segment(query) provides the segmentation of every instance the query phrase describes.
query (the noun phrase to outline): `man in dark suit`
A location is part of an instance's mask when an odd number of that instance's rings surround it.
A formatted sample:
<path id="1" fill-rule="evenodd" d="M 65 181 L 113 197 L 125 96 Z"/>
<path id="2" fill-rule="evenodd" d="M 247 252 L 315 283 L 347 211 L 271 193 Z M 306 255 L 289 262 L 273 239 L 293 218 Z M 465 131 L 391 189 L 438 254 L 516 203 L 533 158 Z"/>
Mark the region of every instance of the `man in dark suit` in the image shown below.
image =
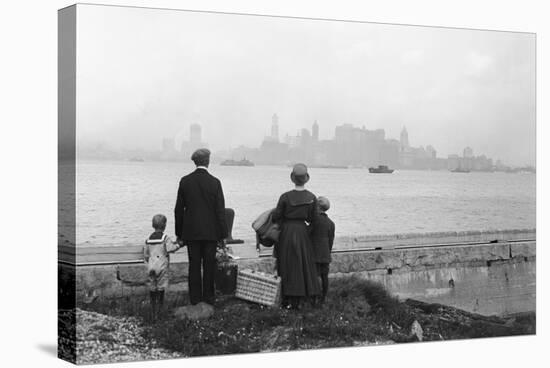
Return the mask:
<path id="1" fill-rule="evenodd" d="M 191 158 L 197 167 L 195 171 L 180 180 L 175 209 L 175 229 L 177 238 L 180 245 L 187 244 L 189 260 L 189 277 L 188 281 L 190 301 L 193 305 L 203 301 L 212 305 L 215 301 L 214 279 L 216 267 L 216 254 L 217 244 L 221 242 L 226 238 L 228 233 L 225 216 L 225 201 L 220 181 L 208 172 L 210 153 L 209 149 L 199 149 L 192 154 Z M 201 275 L 201 263 L 202 265 L 202 278 Z"/>

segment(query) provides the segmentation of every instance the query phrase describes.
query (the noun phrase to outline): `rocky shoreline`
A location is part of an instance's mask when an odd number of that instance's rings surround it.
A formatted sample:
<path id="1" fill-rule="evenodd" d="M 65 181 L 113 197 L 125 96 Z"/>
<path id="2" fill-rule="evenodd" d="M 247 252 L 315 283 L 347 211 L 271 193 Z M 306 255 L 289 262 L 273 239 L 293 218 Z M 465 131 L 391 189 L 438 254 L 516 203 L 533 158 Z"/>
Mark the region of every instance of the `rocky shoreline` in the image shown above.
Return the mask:
<path id="1" fill-rule="evenodd" d="M 161 348 L 154 340 L 147 338 L 146 327 L 141 319 L 136 317 L 111 316 L 104 314 L 77 308 L 74 312 L 76 325 L 72 326 L 76 333 L 75 364 L 91 364 L 160 359 L 170 359 L 182 357 L 180 353 Z M 65 353 L 70 353 L 72 346 L 60 345 L 60 349 L 65 349 Z"/>

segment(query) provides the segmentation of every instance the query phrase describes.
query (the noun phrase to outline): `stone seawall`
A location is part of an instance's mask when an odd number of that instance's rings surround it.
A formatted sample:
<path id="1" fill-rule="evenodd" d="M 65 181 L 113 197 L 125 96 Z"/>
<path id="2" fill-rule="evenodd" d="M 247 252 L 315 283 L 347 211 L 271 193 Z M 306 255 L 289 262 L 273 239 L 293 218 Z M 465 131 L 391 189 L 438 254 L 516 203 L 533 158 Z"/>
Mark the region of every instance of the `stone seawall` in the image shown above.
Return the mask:
<path id="1" fill-rule="evenodd" d="M 439 233 L 433 234 L 405 234 L 374 238 L 353 238 L 354 248 L 349 245 L 352 238 L 335 245 L 331 267 L 331 278 L 351 274 L 378 281 L 386 286 L 388 290 L 402 298 L 412 298 L 429 302 L 436 302 L 487 315 L 534 311 L 536 307 L 536 233 L 532 230 L 515 230 L 511 231 Z M 76 306 L 82 306 L 104 298 L 144 298 L 147 292 L 145 266 L 140 260 L 138 254 L 125 249 L 118 253 L 111 248 L 102 250 L 96 257 L 90 249 L 83 252 L 82 263 L 78 263 L 78 251 L 76 255 L 77 263 L 63 262 L 61 255 L 58 268 L 60 276 L 60 294 L 76 298 Z M 238 253 L 252 255 L 236 260 L 240 269 L 251 269 L 264 272 L 273 272 L 274 260 L 268 255 L 260 257 L 253 250 L 253 244 L 246 244 Z M 170 269 L 170 293 L 187 289 L 187 263 L 184 251 L 173 259 Z M 71 288 L 73 277 L 76 282 L 76 291 Z"/>

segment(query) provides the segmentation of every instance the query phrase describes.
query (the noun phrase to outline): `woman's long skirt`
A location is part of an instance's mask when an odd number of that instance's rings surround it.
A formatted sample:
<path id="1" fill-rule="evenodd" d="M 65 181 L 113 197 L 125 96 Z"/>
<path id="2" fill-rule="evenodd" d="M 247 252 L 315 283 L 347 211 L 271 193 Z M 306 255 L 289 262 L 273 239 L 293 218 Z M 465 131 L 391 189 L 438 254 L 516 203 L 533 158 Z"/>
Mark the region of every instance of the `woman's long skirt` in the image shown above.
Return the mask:
<path id="1" fill-rule="evenodd" d="M 276 249 L 278 268 L 278 273 L 282 280 L 282 294 L 285 296 L 308 296 L 319 295 L 321 291 L 317 275 L 312 246 L 307 227 L 305 222 L 284 222 L 283 224 Z"/>

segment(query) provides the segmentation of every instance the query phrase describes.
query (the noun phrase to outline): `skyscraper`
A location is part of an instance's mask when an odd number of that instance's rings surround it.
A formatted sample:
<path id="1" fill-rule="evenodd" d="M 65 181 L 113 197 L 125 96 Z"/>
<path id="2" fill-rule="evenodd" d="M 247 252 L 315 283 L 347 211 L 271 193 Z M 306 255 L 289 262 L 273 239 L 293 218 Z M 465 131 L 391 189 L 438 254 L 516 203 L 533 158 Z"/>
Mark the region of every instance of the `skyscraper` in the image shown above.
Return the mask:
<path id="1" fill-rule="evenodd" d="M 190 125 L 189 141 L 183 140 L 181 144 L 181 152 L 186 156 L 191 154 L 195 150 L 199 148 L 207 148 L 207 143 L 203 142 L 202 137 L 202 129 L 201 125 L 195 123 Z"/>
<path id="2" fill-rule="evenodd" d="M 469 147 L 465 147 L 463 151 L 463 157 L 466 158 L 472 158 L 474 156 L 473 151 L 473 149 Z"/>
<path id="3" fill-rule="evenodd" d="M 312 135 L 313 141 L 318 141 L 319 139 L 319 126 L 317 122 L 317 120 L 316 119 L 312 127 Z"/>
<path id="4" fill-rule="evenodd" d="M 437 152 L 433 146 L 429 145 L 426 148 L 426 152 L 428 153 L 429 157 L 435 159 L 437 155 Z"/>
<path id="5" fill-rule="evenodd" d="M 304 128 L 300 130 L 301 143 L 302 145 L 306 145 L 310 143 L 311 139 L 311 134 L 308 129 Z"/>
<path id="6" fill-rule="evenodd" d="M 410 147 L 409 146 L 409 144 L 408 133 L 405 126 L 403 128 L 400 135 L 400 139 L 401 147 L 402 149 Z"/>
<path id="7" fill-rule="evenodd" d="M 470 170 L 474 169 L 474 161 L 475 161 L 473 149 L 470 147 L 466 147 L 463 151 L 463 156 L 462 160 L 464 169 Z"/>
<path id="8" fill-rule="evenodd" d="M 190 143 L 193 145 L 200 145 L 202 141 L 201 132 L 201 126 L 198 124 L 192 124 L 190 127 Z"/>
<path id="9" fill-rule="evenodd" d="M 278 117 L 276 113 L 272 116 L 271 136 L 272 140 L 276 142 L 280 141 L 279 140 L 279 134 Z"/>

